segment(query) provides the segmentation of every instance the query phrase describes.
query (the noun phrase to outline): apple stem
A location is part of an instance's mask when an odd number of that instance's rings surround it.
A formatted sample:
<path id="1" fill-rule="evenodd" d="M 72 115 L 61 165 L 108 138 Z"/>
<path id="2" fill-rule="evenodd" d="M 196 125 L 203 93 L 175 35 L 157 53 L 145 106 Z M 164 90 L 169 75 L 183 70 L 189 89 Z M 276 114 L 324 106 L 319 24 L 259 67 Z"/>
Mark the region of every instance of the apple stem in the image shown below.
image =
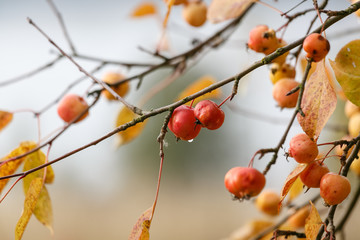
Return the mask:
<path id="1" fill-rule="evenodd" d="M 218 105 L 219 108 L 227 101 L 231 98 L 232 95 L 230 95 Z"/>

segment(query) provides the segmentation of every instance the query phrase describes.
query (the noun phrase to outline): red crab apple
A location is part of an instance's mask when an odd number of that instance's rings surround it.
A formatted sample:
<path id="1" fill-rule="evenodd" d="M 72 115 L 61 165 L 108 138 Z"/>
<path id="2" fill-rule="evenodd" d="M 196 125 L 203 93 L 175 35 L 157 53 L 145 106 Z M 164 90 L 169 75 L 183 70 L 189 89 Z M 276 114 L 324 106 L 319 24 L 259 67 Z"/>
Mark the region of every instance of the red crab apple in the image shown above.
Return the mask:
<path id="1" fill-rule="evenodd" d="M 204 100 L 202 101 L 201 101 L 195 106 L 194 111 L 195 116 L 200 122 L 202 126 L 207 128 L 211 130 L 214 130 L 220 128 L 224 121 L 225 115 L 224 113 L 218 105 L 214 102 L 210 100 Z"/>
<path id="2" fill-rule="evenodd" d="M 242 199 L 243 198 L 247 198 L 255 196 L 259 194 L 265 186 L 266 180 L 264 175 L 256 169 L 251 167 L 234 167 L 227 172 L 224 179 L 225 186 L 229 192 L 235 195 L 235 197 Z"/>
<path id="3" fill-rule="evenodd" d="M 298 163 L 309 163 L 313 161 L 318 155 L 318 148 L 316 142 L 312 141 L 305 133 L 302 133 L 295 135 L 290 141 L 289 156 L 294 158 Z"/>
<path id="4" fill-rule="evenodd" d="M 179 138 L 183 140 L 190 140 L 195 138 L 199 133 L 202 127 L 198 124 L 194 114 L 194 108 L 189 106 L 183 105 L 181 105 L 174 110 L 168 124 L 169 129 L 173 132 L 176 137 Z"/>
<path id="5" fill-rule="evenodd" d="M 57 108 L 57 112 L 61 119 L 68 123 L 73 121 L 74 120 L 89 107 L 86 101 L 81 96 L 74 94 L 66 94 L 60 101 Z M 88 116 L 88 111 L 82 115 L 76 122 L 78 122 L 82 120 Z"/>
<path id="6" fill-rule="evenodd" d="M 322 177 L 320 184 L 320 195 L 324 200 L 326 204 L 331 205 L 336 205 L 344 201 L 349 194 L 351 190 L 351 186 L 349 180 L 345 177 L 335 173 L 329 172 Z"/>

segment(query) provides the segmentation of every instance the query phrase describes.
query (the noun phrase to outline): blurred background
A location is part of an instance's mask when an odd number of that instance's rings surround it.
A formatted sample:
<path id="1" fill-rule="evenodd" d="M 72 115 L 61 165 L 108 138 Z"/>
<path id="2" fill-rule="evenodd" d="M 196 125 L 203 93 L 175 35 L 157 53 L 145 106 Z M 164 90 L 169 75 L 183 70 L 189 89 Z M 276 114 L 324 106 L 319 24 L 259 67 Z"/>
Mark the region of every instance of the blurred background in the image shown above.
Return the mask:
<path id="1" fill-rule="evenodd" d="M 267 218 L 257 211 L 251 201 L 240 202 L 232 200 L 223 183 L 225 173 L 234 166 L 246 166 L 255 152 L 261 148 L 275 147 L 282 136 L 293 110 L 279 110 L 272 97 L 268 66 L 264 66 L 241 80 L 239 93 L 232 102 L 235 108 L 222 107 L 226 115 L 225 122 L 221 129 L 214 131 L 203 131 L 193 142 L 177 141 L 170 131 L 166 137 L 165 159 L 159 199 L 150 233 L 152 239 L 222 239 L 252 218 Z M 159 165 L 159 145 L 156 140 L 166 114 L 161 114 L 149 120 L 144 132 L 131 143 L 116 149 L 115 136 L 52 165 L 56 175 L 55 182 L 48 186 L 52 201 L 54 216 L 54 236 L 33 217 L 30 221 L 23 238 L 27 240 L 64 239 L 126 239 L 140 214 L 152 205 L 154 199 Z M 152 56 L 139 50 L 139 46 L 151 50 L 155 49 L 161 34 L 161 22 L 167 10 L 163 1 L 153 1 L 158 6 L 160 17 L 129 18 L 131 12 L 141 1 L 89 0 L 67 1 L 54 1 L 63 17 L 71 38 L 78 52 L 100 58 L 134 62 L 158 62 Z M 46 1 L 34 0 L 0 0 L 0 83 L 37 68 L 56 58 L 56 51 L 42 35 L 25 20 L 29 17 L 66 51 L 70 50 L 57 20 Z M 256 5 L 245 18 L 225 45 L 211 51 L 183 76 L 145 104 L 146 110 L 169 104 L 191 82 L 204 75 L 210 75 L 220 80 L 233 76 L 264 56 L 245 49 L 248 33 L 254 26 L 265 23 L 276 30 L 286 22 L 277 12 L 261 5 Z M 52 101 L 70 84 L 82 75 L 74 65 L 64 58 L 52 67 L 17 83 L 0 87 L 0 109 L 7 111 L 25 110 L 30 109 L 38 111 Z M 73 127 L 54 142 L 50 155 L 51 160 L 98 138 L 113 130 L 116 115 L 122 104 L 102 100 L 91 110 L 90 117 Z M 172 56 L 191 48 L 192 39 L 205 39 L 225 24 L 209 24 L 197 29 L 186 25 L 181 16 L 181 7 L 175 7 L 170 16 L 168 30 L 169 49 L 164 55 Z M 22 141 L 38 139 L 37 121 L 31 113 L 20 112 L 15 114 L 13 122 L 0 133 L 0 156 L 5 156 Z M 0 206 L 0 239 L 13 239 L 15 226 L 22 212 L 24 197 L 21 184 L 17 184 Z M 339 49 L 349 41 L 359 37 L 359 31 L 352 30 L 360 24 L 355 16 L 351 16 L 327 30 L 331 48 L 328 58 L 334 59 Z M 285 160 L 285 149 L 280 151 L 280 156 L 277 163 L 268 174 L 266 188 L 280 190 L 287 176 L 296 165 L 292 159 Z M 157 71 L 145 77 L 140 89 L 136 90 L 137 81 L 131 82 L 131 93 L 125 98 L 134 105 L 153 86 L 160 82 L 170 73 L 169 69 Z M 305 34 L 309 20 L 315 13 L 311 13 L 294 21 L 285 32 L 284 39 L 289 43 Z M 63 125 L 56 113 L 55 106 L 40 116 L 42 137 Z M 330 121 L 331 125 L 346 126 L 347 120 L 343 114 L 343 102 L 339 101 L 335 112 Z M 129 76 L 141 70 L 109 65 L 94 75 L 99 78 L 107 71 L 120 71 Z M 346 133 L 325 129 L 318 142 L 326 142 L 341 138 Z M 299 1 L 266 1 L 286 12 Z M 340 10 L 350 6 L 348 1 L 329 1 L 328 9 Z M 87 79 L 73 88 L 71 92 L 83 94 L 91 82 Z M 272 156 L 268 155 L 253 164 L 262 171 Z M 80 64 L 90 72 L 97 63 L 79 60 Z M 288 136 L 301 132 L 301 128 L 295 123 Z M 232 84 L 221 88 L 225 96 L 230 95 Z M 349 239 L 355 239 L 351 233 L 356 230 L 356 226 L 347 226 Z M 299 202 L 305 201 L 317 192 L 311 189 Z M 307 1 L 296 10 L 311 8 L 313 1 Z M 327 161 L 332 169 L 338 169 L 336 158 Z M 298 68 L 297 80 L 301 80 L 301 70 Z M 353 174 L 349 178 L 356 184 Z M 359 214 L 358 207 L 352 217 Z"/>

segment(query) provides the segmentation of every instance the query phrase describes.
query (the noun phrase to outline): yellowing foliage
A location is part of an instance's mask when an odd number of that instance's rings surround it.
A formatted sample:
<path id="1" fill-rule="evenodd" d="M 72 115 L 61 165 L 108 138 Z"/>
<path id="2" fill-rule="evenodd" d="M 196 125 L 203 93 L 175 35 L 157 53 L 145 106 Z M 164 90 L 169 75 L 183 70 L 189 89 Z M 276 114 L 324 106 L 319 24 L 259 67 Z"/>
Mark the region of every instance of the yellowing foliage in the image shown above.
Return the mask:
<path id="1" fill-rule="evenodd" d="M 214 78 L 210 76 L 203 76 L 192 83 L 185 89 L 180 93 L 176 100 L 177 101 L 189 96 L 207 87 L 208 87 L 216 82 Z M 207 99 L 216 98 L 220 98 L 222 94 L 220 88 L 218 88 L 210 92 L 199 97 L 194 100 L 194 104 L 195 104 L 202 100 Z M 191 103 L 186 103 L 189 104 Z"/>
<path id="2" fill-rule="evenodd" d="M 337 80 L 341 86 L 346 97 L 353 103 L 358 106 L 360 106 L 360 57 L 359 59 L 360 51 L 360 40 L 354 40 L 345 45 L 338 53 L 334 61 L 330 61 L 331 66 L 333 69 Z"/>
<path id="3" fill-rule="evenodd" d="M 141 214 L 137 221 L 133 227 L 132 231 L 128 239 L 129 240 L 149 240 L 150 236 L 149 235 L 149 231 L 151 223 L 152 217 L 153 207 L 151 207 Z"/>
<path id="4" fill-rule="evenodd" d="M 13 114 L 9 112 L 4 111 L 0 111 L 0 131 L 4 128 L 11 122 L 13 118 Z"/>
<path id="5" fill-rule="evenodd" d="M 8 160 L 21 155 L 29 151 L 37 146 L 35 142 L 29 142 L 31 141 L 27 142 L 22 142 L 19 147 L 18 147 L 12 151 L 5 157 L 1 160 L 0 165 L 0 177 L 2 177 L 10 175 L 15 173 L 15 172 L 18 168 L 25 158 L 25 157 L 15 160 L 6 162 L 6 160 Z M 10 179 L 3 179 L 5 180 L 0 180 L 0 194 L 3 189 L 9 180 Z"/>
<path id="6" fill-rule="evenodd" d="M 133 126 L 126 129 L 126 130 L 118 132 L 118 145 L 120 146 L 129 142 L 133 140 L 139 135 L 140 135 L 144 128 L 146 123 L 146 121 L 142 122 L 140 122 Z M 138 116 L 129 109 L 125 107 L 123 107 L 118 114 L 116 120 L 116 127 L 118 127 L 131 121 L 138 117 Z"/>
<path id="7" fill-rule="evenodd" d="M 321 131 L 334 111 L 336 107 L 337 99 L 336 93 L 333 87 L 330 83 L 328 75 L 325 66 L 325 60 L 317 63 L 315 72 L 312 74 L 306 83 L 304 93 L 301 102 L 301 109 L 305 115 L 304 117 L 298 114 L 297 119 L 305 133 L 312 139 L 316 140 L 319 136 Z"/>
<path id="8" fill-rule="evenodd" d="M 279 205 L 279 209 L 281 208 L 283 200 L 284 200 L 291 188 L 296 181 L 301 172 L 305 169 L 307 165 L 305 164 L 299 164 L 288 176 L 283 187 L 281 191 L 281 199 Z"/>
<path id="9" fill-rule="evenodd" d="M 153 15 L 157 13 L 157 8 L 155 4 L 151 2 L 142 2 L 135 8 L 131 14 L 131 16 L 135 18 L 140 17 L 151 15 Z"/>
<path id="10" fill-rule="evenodd" d="M 53 223 L 53 219 L 52 206 L 49 194 L 45 186 L 44 185 L 37 197 L 38 199 L 36 205 L 33 211 L 34 216 L 44 225 L 49 229 L 51 233 L 53 232 L 52 223 Z M 39 166 L 45 163 L 46 157 L 44 153 L 40 150 L 37 151 L 25 157 L 24 165 L 23 170 L 27 171 Z M 29 190 L 29 187 L 32 181 L 37 178 L 40 178 L 44 180 L 45 168 L 41 169 L 28 175 L 23 179 L 23 185 L 25 196 Z M 52 182 L 54 178 L 54 173 L 51 166 L 48 166 L 46 172 L 46 176 L 45 181 Z"/>
<path id="11" fill-rule="evenodd" d="M 43 179 L 38 177 L 33 179 L 30 184 L 29 187 L 28 191 L 27 191 L 24 203 L 24 209 L 22 214 L 16 226 L 15 231 L 15 240 L 19 240 L 21 239 L 25 229 L 35 208 L 39 197 L 39 195 L 43 187 Z"/>
<path id="12" fill-rule="evenodd" d="M 306 220 L 305 228 L 305 232 L 307 239 L 308 240 L 315 240 L 322 224 L 323 224 L 319 214 L 316 208 L 312 202 L 310 202 L 311 206 L 310 214 Z"/>

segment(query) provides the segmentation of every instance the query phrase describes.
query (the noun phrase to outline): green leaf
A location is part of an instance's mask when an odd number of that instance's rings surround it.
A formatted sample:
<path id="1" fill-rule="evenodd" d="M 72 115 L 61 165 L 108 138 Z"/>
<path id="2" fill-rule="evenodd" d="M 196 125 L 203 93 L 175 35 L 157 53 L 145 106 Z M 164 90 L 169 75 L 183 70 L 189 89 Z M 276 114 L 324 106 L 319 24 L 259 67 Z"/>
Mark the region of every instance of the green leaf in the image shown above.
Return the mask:
<path id="1" fill-rule="evenodd" d="M 345 45 L 338 53 L 334 61 L 330 61 L 331 66 L 333 69 L 337 80 L 341 86 L 343 90 L 346 97 L 353 103 L 358 106 L 360 106 L 360 40 L 354 40 Z"/>

